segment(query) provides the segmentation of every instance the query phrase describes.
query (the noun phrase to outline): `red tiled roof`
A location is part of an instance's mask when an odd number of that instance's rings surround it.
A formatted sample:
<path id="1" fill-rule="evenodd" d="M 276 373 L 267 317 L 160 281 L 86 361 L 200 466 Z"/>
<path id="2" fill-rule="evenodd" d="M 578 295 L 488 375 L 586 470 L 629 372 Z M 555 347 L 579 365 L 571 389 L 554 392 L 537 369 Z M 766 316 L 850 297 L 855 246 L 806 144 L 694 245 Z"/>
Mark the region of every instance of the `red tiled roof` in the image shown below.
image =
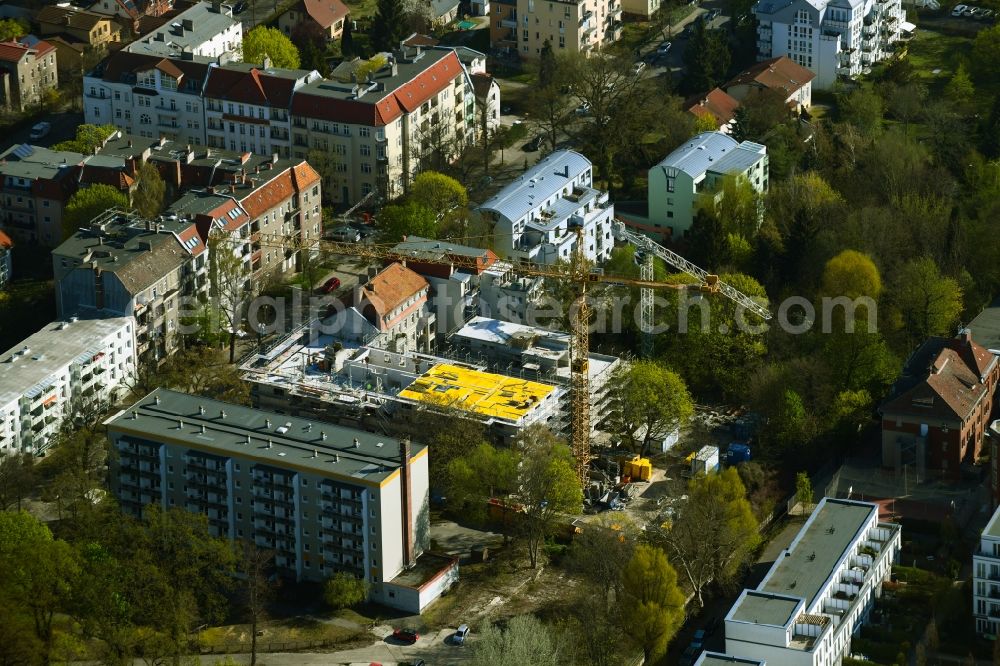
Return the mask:
<path id="1" fill-rule="evenodd" d="M 429 47 L 437 46 L 440 42 L 440 41 L 433 37 L 425 34 L 417 33 L 412 33 L 411 35 L 402 41 L 402 45 L 414 47 L 416 46 Z"/>
<path id="2" fill-rule="evenodd" d="M 7 234 L 0 230 L 0 247 L 8 248 L 8 249 L 13 247 L 13 242 L 11 238 Z"/>
<path id="3" fill-rule="evenodd" d="M 402 304 L 408 299 L 430 286 L 425 278 L 399 263 L 393 263 L 386 267 L 368 282 L 361 287 L 362 300 L 367 300 L 378 315 L 379 320 Z"/>
<path id="4" fill-rule="evenodd" d="M 300 91 L 295 94 L 292 105 L 292 115 L 374 126 L 384 126 L 398 118 L 405 112 L 411 112 L 445 88 L 463 70 L 456 54 L 452 51 L 413 78 L 374 102 L 363 100 L 346 100 Z"/>
<path id="5" fill-rule="evenodd" d="M 13 41 L 0 42 L 0 61 L 13 62 L 17 62 L 27 55 L 29 50 L 27 46 Z"/>
<path id="6" fill-rule="evenodd" d="M 755 84 L 773 90 L 783 91 L 786 97 L 797 91 L 810 81 L 815 78 L 815 74 L 810 70 L 796 63 L 785 55 L 756 63 L 739 74 L 723 86 L 724 90 L 739 85 Z"/>
<path id="7" fill-rule="evenodd" d="M 183 246 L 194 256 L 197 256 L 203 253 L 207 248 L 200 235 L 196 225 L 192 223 L 184 230 L 177 234 Z M 197 242 L 192 248 L 188 249 L 186 244 L 193 238 L 198 238 Z"/>
<path id="8" fill-rule="evenodd" d="M 320 179 L 318 175 L 308 164 L 303 162 L 294 167 L 286 169 L 255 188 L 240 199 L 240 204 L 251 218 L 257 218 L 291 197 L 295 193 L 301 191 L 303 182 L 309 184 Z M 272 172 L 261 171 L 262 175 Z"/>
<path id="9" fill-rule="evenodd" d="M 269 75 L 255 68 L 248 72 L 223 68 L 211 68 L 205 87 L 204 97 L 257 105 L 266 105 L 282 108 L 288 108 L 295 85 L 294 79 Z"/>
<path id="10" fill-rule="evenodd" d="M 304 12 L 310 16 L 314 21 L 322 27 L 328 29 L 338 21 L 346 17 L 349 13 L 349 9 L 344 3 L 339 0 L 303 0 L 302 4 Z"/>
<path id="11" fill-rule="evenodd" d="M 136 53 L 125 51 L 119 51 L 112 54 L 108 60 L 104 71 L 103 80 L 111 82 L 121 82 L 125 74 L 129 74 L 150 69 L 169 66 L 176 71 L 185 75 L 189 81 L 203 81 L 209 69 L 208 64 L 185 60 L 164 58 L 161 56 Z"/>
<path id="12" fill-rule="evenodd" d="M 704 117 L 709 113 L 719 122 L 720 126 L 733 120 L 735 109 L 739 106 L 739 102 L 724 91 L 719 88 L 715 88 L 707 94 L 691 96 L 685 102 L 685 110 L 700 118 Z"/>

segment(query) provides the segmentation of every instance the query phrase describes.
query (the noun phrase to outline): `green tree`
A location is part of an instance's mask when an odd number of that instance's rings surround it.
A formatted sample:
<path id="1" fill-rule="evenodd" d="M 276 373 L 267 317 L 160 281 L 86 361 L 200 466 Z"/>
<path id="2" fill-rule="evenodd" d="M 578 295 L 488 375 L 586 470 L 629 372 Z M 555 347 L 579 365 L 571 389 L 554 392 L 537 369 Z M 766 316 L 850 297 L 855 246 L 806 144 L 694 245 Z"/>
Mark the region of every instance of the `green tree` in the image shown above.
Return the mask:
<path id="1" fill-rule="evenodd" d="M 30 29 L 23 20 L 15 18 L 5 19 L 0 20 L 0 41 L 8 41 L 28 34 Z"/>
<path id="2" fill-rule="evenodd" d="M 961 109 L 968 109 L 973 101 L 976 91 L 964 63 L 960 63 L 945 88 L 945 96 L 954 103 Z"/>
<path id="3" fill-rule="evenodd" d="M 695 26 L 684 52 L 684 62 L 685 66 L 684 85 L 685 89 L 692 93 L 709 91 L 725 79 L 732 57 L 724 31 L 709 29 L 704 21 L 698 21 Z"/>
<path id="4" fill-rule="evenodd" d="M 829 296 L 846 296 L 852 299 L 862 296 L 877 300 L 882 290 L 881 276 L 871 257 L 855 250 L 844 250 L 829 260 L 825 265 L 822 278 L 822 294 Z"/>
<path id="5" fill-rule="evenodd" d="M 567 558 L 567 568 L 579 574 L 590 586 L 599 591 L 599 597 L 604 603 L 605 611 L 608 612 L 612 603 L 620 598 L 622 593 L 622 572 L 634 554 L 637 542 L 637 529 L 627 517 L 613 516 L 602 516 L 596 521 L 588 524 L 581 534 L 574 537 Z"/>
<path id="6" fill-rule="evenodd" d="M 765 440 L 773 449 L 773 454 L 779 456 L 788 451 L 793 447 L 803 445 L 808 438 L 806 409 L 799 393 L 792 389 L 786 389 L 782 394 L 777 404 L 773 406 L 765 432 Z"/>
<path id="7" fill-rule="evenodd" d="M 245 34 L 243 39 L 241 59 L 244 62 L 261 66 L 265 57 L 269 58 L 272 66 L 281 68 L 296 69 L 300 67 L 300 55 L 298 50 L 291 40 L 278 29 L 261 25 L 254 28 Z"/>
<path id="8" fill-rule="evenodd" d="M 355 55 L 354 51 L 355 49 L 353 35 L 353 21 L 348 18 L 345 22 L 342 32 L 341 39 L 341 55 L 345 58 L 349 58 Z"/>
<path id="9" fill-rule="evenodd" d="M 972 74 L 978 85 L 992 85 L 1000 81 L 1000 74 L 995 66 L 996 62 L 1000 61 L 1000 26 L 995 25 L 987 29 L 980 30 L 977 34 L 972 46 L 969 59 L 972 70 Z"/>
<path id="10" fill-rule="evenodd" d="M 910 121 L 919 116 L 924 110 L 928 92 L 926 86 L 917 82 L 913 82 L 900 86 L 894 86 L 887 100 L 889 110 L 893 117 L 904 123 L 904 135 L 907 135 Z"/>
<path id="11" fill-rule="evenodd" d="M 442 215 L 454 210 L 467 207 L 468 201 L 468 194 L 464 186 L 452 177 L 433 171 L 424 171 L 416 176 L 410 186 L 407 196 L 407 202 L 438 212 Z"/>
<path id="12" fill-rule="evenodd" d="M 643 651 L 645 663 L 652 663 L 664 654 L 669 643 L 682 624 L 685 616 L 685 598 L 677 584 L 677 573 L 669 563 L 663 551 L 655 546 L 639 544 L 622 572 L 623 608 L 623 630 Z"/>
<path id="13" fill-rule="evenodd" d="M 373 48 L 382 51 L 391 52 L 399 47 L 400 42 L 405 38 L 407 27 L 403 0 L 377 0 L 376 11 L 372 24 L 371 33 L 371 41 Z"/>
<path id="14" fill-rule="evenodd" d="M 331 607 L 337 610 L 354 606 L 361 603 L 367 599 L 369 588 L 366 580 L 357 578 L 347 572 L 339 572 L 325 582 L 323 590 L 324 601 Z"/>
<path id="15" fill-rule="evenodd" d="M 22 507 L 22 503 L 28 496 L 35 484 L 36 473 L 33 454 L 28 453 L 13 453 L 0 457 L 0 511 L 5 511 L 13 508 L 20 511 Z"/>
<path id="16" fill-rule="evenodd" d="M 796 474 L 796 498 L 798 502 L 802 504 L 806 510 L 813 504 L 814 495 L 812 485 L 808 473 L 803 471 Z"/>
<path id="17" fill-rule="evenodd" d="M 414 235 L 429 238 L 436 238 L 438 233 L 437 216 L 434 210 L 425 206 L 415 203 L 405 203 L 403 204 L 391 204 L 384 207 L 378 215 L 378 223 L 386 240 L 391 241 L 400 241 L 404 236 Z"/>
<path id="18" fill-rule="evenodd" d="M 551 666 L 559 664 L 561 651 L 555 633 L 534 616 L 522 615 L 511 619 L 503 629 L 494 624 L 487 624 L 472 645 L 471 666 Z"/>
<path id="19" fill-rule="evenodd" d="M 664 545 L 672 561 L 677 565 L 695 594 L 700 608 L 704 605 L 703 590 L 711 580 L 722 586 L 733 580 L 753 552 L 760 540 L 757 520 L 746 497 L 746 491 L 736 468 L 730 467 L 719 473 L 695 477 L 688 484 L 688 501 L 683 504 L 672 524 L 652 531 L 654 540 Z"/>
<path id="20" fill-rule="evenodd" d="M 101 147 L 108 138 L 117 131 L 116 127 L 110 124 L 104 125 L 84 124 L 77 126 L 74 139 L 61 142 L 54 145 L 53 150 L 76 152 L 86 155 L 92 154 L 96 148 Z"/>
<path id="21" fill-rule="evenodd" d="M 873 136 L 881 131 L 884 109 L 884 104 L 882 98 L 870 89 L 862 87 L 842 96 L 840 103 L 840 111 L 842 119 L 854 126 L 866 136 Z"/>
<path id="22" fill-rule="evenodd" d="M 22 618 L 29 620 L 39 647 L 35 663 L 50 663 L 55 637 L 53 622 L 56 614 L 68 610 L 70 590 L 79 570 L 79 564 L 69 544 L 63 541 L 54 539 L 48 528 L 26 512 L 0 512 L 0 569 L 6 573 L 0 581 L 0 606 L 16 617 L 21 614 L 21 621 L 14 624 L 28 625 Z"/>
<path id="23" fill-rule="evenodd" d="M 354 70 L 355 76 L 358 81 L 365 81 L 369 75 L 375 74 L 387 65 L 387 59 L 382 54 L 375 54 L 371 58 L 359 62 Z"/>
<path id="24" fill-rule="evenodd" d="M 892 302 L 898 313 L 901 325 L 911 343 L 917 343 L 933 335 L 948 335 L 962 311 L 962 292 L 956 280 L 942 275 L 933 259 L 926 257 L 907 262 L 897 274 L 892 292 Z"/>
<path id="25" fill-rule="evenodd" d="M 746 140 L 762 141 L 774 127 L 788 121 L 791 115 L 785 96 L 775 90 L 752 88 L 738 108 L 743 110 L 741 121 L 742 125 L 741 132 Z"/>
<path id="26" fill-rule="evenodd" d="M 426 443 L 434 452 L 429 461 L 429 476 L 433 488 L 447 491 L 450 485 L 450 466 L 453 461 L 468 456 L 480 445 L 487 442 L 485 424 L 477 419 L 469 417 L 469 413 L 444 403 L 414 412 L 405 427 L 413 439 Z"/>
<path id="27" fill-rule="evenodd" d="M 100 184 L 95 184 L 79 190 L 70 197 L 66 205 L 63 216 L 63 229 L 64 239 L 71 237 L 79 228 L 88 226 L 93 219 L 111 209 L 129 210 L 128 196 L 110 185 Z"/>
<path id="28" fill-rule="evenodd" d="M 210 264 L 209 269 L 210 293 L 213 300 L 212 312 L 220 314 L 221 320 L 212 323 L 222 328 L 229 340 L 230 364 L 235 363 L 235 350 L 237 334 L 241 329 L 245 310 L 253 288 L 244 269 L 243 258 L 237 252 L 238 245 L 231 240 L 229 232 L 212 228 L 209 234 L 208 243 Z"/>
<path id="29" fill-rule="evenodd" d="M 557 77 L 558 64 L 549 39 L 545 39 L 539 56 L 538 73 L 538 83 L 539 87 L 544 88 L 551 86 L 557 83 L 556 77 Z"/>
<path id="30" fill-rule="evenodd" d="M 475 522 L 483 522 L 486 518 L 487 502 L 493 498 L 508 500 L 518 487 L 518 466 L 521 458 L 516 451 L 509 449 L 497 449 L 484 441 L 466 454 L 455 458 L 447 464 L 448 500 L 452 507 Z"/>
<path id="31" fill-rule="evenodd" d="M 693 401 L 682 378 L 675 372 L 656 361 L 641 360 L 619 367 L 612 381 L 614 408 L 610 415 L 612 420 L 611 431 L 635 452 L 645 456 L 649 453 L 651 443 L 661 441 L 670 433 L 680 428 L 693 414 Z"/>
<path id="32" fill-rule="evenodd" d="M 582 509 L 582 491 L 575 469 L 575 462 L 569 447 L 558 437 L 542 425 L 535 424 L 522 431 L 516 445 L 521 454 L 516 495 L 524 510 L 519 523 L 525 539 L 531 567 L 537 568 L 540 545 L 554 532 L 561 515 L 579 513 Z"/>
<path id="33" fill-rule="evenodd" d="M 151 162 L 147 161 L 139 168 L 135 191 L 132 194 L 133 206 L 145 219 L 154 219 L 163 209 L 166 187 L 157 169 Z"/>
<path id="34" fill-rule="evenodd" d="M 716 214 L 714 205 L 702 205 L 697 207 L 688 236 L 690 260 L 701 266 L 710 268 L 727 265 L 729 260 L 727 233 L 720 217 Z"/>

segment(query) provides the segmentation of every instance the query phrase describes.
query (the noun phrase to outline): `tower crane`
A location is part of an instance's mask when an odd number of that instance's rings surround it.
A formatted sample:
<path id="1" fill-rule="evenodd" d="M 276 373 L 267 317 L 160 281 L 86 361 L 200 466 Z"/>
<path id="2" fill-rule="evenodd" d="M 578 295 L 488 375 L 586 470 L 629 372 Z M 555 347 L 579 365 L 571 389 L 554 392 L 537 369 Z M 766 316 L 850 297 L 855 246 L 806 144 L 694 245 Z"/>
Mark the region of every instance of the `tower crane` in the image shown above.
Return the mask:
<path id="1" fill-rule="evenodd" d="M 709 274 L 681 257 L 645 237 L 627 230 L 620 223 L 616 223 L 615 234 L 617 238 L 632 243 L 648 253 L 640 279 L 611 275 L 592 268 L 585 259 L 582 228 L 576 229 L 577 242 L 570 262 L 551 265 L 520 262 L 510 264 L 513 271 L 523 276 L 547 278 L 568 282 L 575 287 L 575 296 L 571 312 L 572 344 L 570 352 L 570 378 L 572 409 L 571 446 L 581 484 L 586 485 L 591 457 L 590 450 L 589 331 L 591 311 L 587 302 L 588 287 L 592 284 L 613 284 L 639 288 L 643 294 L 641 323 L 643 331 L 650 331 L 652 326 L 652 289 L 696 290 L 707 293 L 721 293 L 767 319 L 771 316 L 765 309 L 734 288 L 719 281 L 717 276 Z M 275 247 L 285 250 L 311 251 L 321 249 L 329 253 L 356 257 L 370 261 L 399 262 L 405 264 L 410 259 L 426 264 L 448 265 L 454 268 L 477 269 L 477 258 L 455 255 L 442 258 L 416 251 L 400 251 L 387 244 L 361 244 L 258 233 L 250 240 L 263 246 Z M 652 278 L 652 254 L 662 258 L 670 265 L 694 277 L 698 283 L 689 285 L 660 282 Z M 475 239 L 451 239 L 457 243 Z"/>

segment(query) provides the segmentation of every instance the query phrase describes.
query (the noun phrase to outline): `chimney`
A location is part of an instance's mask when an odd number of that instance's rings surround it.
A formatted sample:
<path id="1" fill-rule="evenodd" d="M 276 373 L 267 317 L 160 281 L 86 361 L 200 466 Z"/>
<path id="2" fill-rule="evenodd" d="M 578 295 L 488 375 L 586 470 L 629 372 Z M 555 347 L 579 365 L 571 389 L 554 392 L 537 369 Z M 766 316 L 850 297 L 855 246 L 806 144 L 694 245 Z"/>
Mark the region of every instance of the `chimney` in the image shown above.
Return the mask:
<path id="1" fill-rule="evenodd" d="M 131 138 L 129 140 L 128 138 L 127 145 L 130 149 L 131 148 L 133 147 L 133 142 Z"/>
<path id="2" fill-rule="evenodd" d="M 190 19 L 182 19 L 182 30 L 193 31 L 193 21 Z"/>
<path id="3" fill-rule="evenodd" d="M 959 339 L 967 346 L 971 346 L 972 340 L 972 334 L 971 329 L 966 327 L 959 331 Z"/>
<path id="4" fill-rule="evenodd" d="M 279 156 L 277 152 L 272 153 L 272 161 L 271 159 L 272 164 L 276 164 L 279 159 Z"/>
<path id="5" fill-rule="evenodd" d="M 398 75 L 398 65 L 397 63 L 394 59 L 391 63 L 390 70 L 390 74 L 393 78 L 394 77 Z"/>
<path id="6" fill-rule="evenodd" d="M 415 563 L 412 524 L 412 505 L 410 472 L 409 468 L 411 455 L 409 438 L 402 438 L 399 451 L 401 470 L 401 514 L 403 525 L 403 552 L 404 566 L 409 566 Z"/>

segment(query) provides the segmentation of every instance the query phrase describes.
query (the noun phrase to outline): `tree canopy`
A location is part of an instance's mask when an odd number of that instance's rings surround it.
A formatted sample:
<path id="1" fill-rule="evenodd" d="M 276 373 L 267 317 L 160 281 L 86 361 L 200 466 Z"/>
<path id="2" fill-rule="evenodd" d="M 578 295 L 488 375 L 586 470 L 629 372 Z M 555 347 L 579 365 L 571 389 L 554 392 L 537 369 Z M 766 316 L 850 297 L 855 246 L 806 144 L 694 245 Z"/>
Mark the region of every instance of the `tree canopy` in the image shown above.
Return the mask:
<path id="1" fill-rule="evenodd" d="M 611 430 L 636 453 L 647 455 L 653 442 L 661 441 L 690 418 L 694 411 L 692 399 L 682 378 L 675 372 L 656 361 L 641 360 L 620 367 L 611 383 L 615 407 L 611 415 L 612 421 Z"/>
<path id="2" fill-rule="evenodd" d="M 86 155 L 92 154 L 95 149 L 102 146 L 105 141 L 118 129 L 113 125 L 109 124 L 103 125 L 83 124 L 76 127 L 75 138 L 55 144 L 51 149 L 61 151 L 77 152 Z"/>
<path id="3" fill-rule="evenodd" d="M 166 186 L 157 169 L 153 164 L 147 161 L 139 168 L 135 189 L 132 194 L 133 207 L 146 219 L 153 219 L 162 211 L 165 198 Z"/>
<path id="4" fill-rule="evenodd" d="M 127 195 L 112 186 L 101 184 L 95 184 L 84 188 L 80 189 L 71 196 L 66 205 L 63 216 L 63 229 L 64 239 L 70 237 L 81 227 L 89 226 L 90 222 L 99 215 L 113 209 L 129 210 L 129 201 Z"/>
<path id="5" fill-rule="evenodd" d="M 685 597 L 678 586 L 676 572 L 661 549 L 653 545 L 639 544 L 622 572 L 623 629 L 643 651 L 646 663 L 651 663 L 665 653 L 668 644 L 683 623 L 685 615 Z"/>
<path id="6" fill-rule="evenodd" d="M 289 38 L 276 28 L 259 25 L 248 32 L 243 36 L 242 53 L 242 62 L 260 65 L 264 62 L 265 56 L 269 58 L 273 67 L 292 69 L 298 69 L 301 63 L 298 49 Z"/>
<path id="7" fill-rule="evenodd" d="M 376 12 L 372 22 L 371 37 L 372 46 L 377 50 L 390 52 L 398 48 L 400 43 L 406 36 L 407 24 L 403 0 L 377 0 L 376 7 Z"/>
<path id="8" fill-rule="evenodd" d="M 433 209 L 419 203 L 408 202 L 401 204 L 391 204 L 384 207 L 378 214 L 378 223 L 386 239 L 392 241 L 402 240 L 403 237 L 413 235 L 429 238 L 436 238 L 438 234 L 438 224 L 437 215 Z"/>

